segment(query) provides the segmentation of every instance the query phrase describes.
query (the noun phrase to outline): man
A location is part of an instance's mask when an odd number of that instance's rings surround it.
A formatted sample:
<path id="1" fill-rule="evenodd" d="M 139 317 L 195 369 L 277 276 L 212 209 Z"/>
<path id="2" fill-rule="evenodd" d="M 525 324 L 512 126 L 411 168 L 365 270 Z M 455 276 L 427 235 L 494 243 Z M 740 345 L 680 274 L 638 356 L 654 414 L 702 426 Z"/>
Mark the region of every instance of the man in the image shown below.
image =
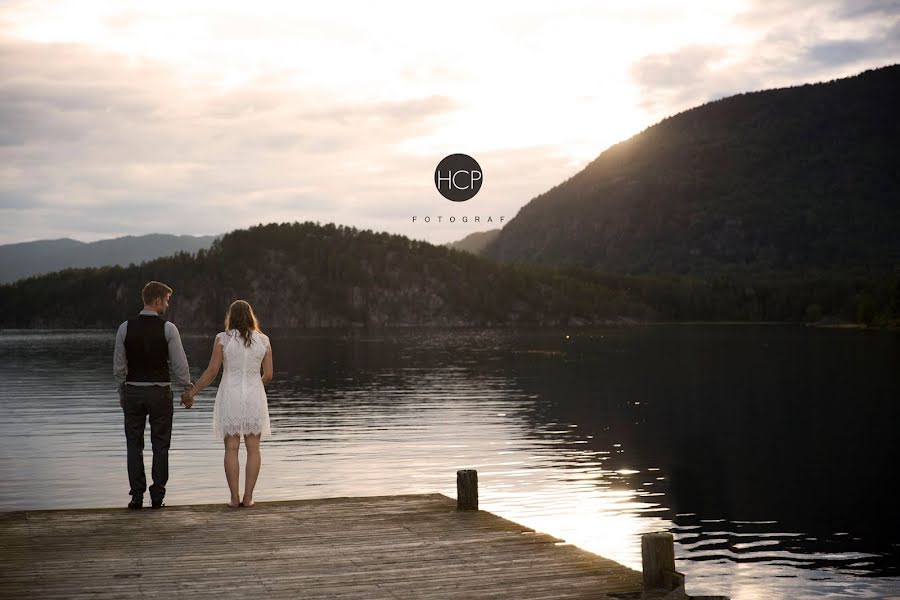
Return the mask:
<path id="1" fill-rule="evenodd" d="M 120 403 L 124 413 L 124 427 L 127 445 L 127 467 L 132 499 L 127 508 L 140 509 L 143 504 L 143 495 L 147 488 L 143 457 L 145 425 L 149 415 L 153 457 L 151 474 L 153 482 L 149 489 L 152 509 L 162 508 L 168 477 L 168 452 L 170 445 L 174 408 L 174 396 L 171 388 L 170 367 L 175 382 L 185 390 L 191 387 L 188 363 L 176 325 L 160 317 L 167 309 L 173 290 L 162 282 L 150 281 L 142 290 L 143 309 L 139 315 L 122 323 L 118 329 L 116 337 L 113 368 L 119 391 Z"/>

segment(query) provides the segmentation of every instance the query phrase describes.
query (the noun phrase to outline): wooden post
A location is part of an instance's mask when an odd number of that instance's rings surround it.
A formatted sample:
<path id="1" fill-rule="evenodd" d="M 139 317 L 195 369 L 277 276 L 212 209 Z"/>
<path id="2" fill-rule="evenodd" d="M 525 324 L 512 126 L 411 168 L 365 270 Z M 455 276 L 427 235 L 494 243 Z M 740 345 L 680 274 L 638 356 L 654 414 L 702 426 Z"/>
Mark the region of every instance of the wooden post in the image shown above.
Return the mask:
<path id="1" fill-rule="evenodd" d="M 672 534 L 667 532 L 655 532 L 641 535 L 643 582 L 645 590 L 662 589 L 668 589 L 672 575 L 675 571 L 674 552 L 674 539 Z"/>
<path id="2" fill-rule="evenodd" d="M 472 469 L 457 470 L 457 506 L 458 510 L 478 510 L 478 488 L 477 471 Z"/>

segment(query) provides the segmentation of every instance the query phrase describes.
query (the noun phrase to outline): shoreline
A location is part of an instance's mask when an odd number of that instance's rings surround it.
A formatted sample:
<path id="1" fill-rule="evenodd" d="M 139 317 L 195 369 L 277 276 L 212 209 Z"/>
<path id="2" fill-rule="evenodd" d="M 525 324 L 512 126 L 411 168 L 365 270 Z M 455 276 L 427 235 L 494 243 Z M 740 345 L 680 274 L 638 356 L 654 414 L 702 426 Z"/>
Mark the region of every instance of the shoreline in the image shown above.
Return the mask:
<path id="1" fill-rule="evenodd" d="M 645 321 L 623 317 L 614 320 L 592 321 L 580 320 L 574 323 L 530 324 L 410 324 L 378 325 L 368 326 L 356 323 L 346 325 L 316 326 L 268 327 L 267 330 L 285 330 L 292 333 L 303 332 L 328 332 L 403 330 L 426 329 L 506 329 L 587 329 L 599 327 L 698 326 L 798 326 L 828 329 L 852 329 L 864 331 L 900 331 L 900 324 L 891 324 L 880 326 L 845 321 L 825 322 L 773 321 Z M 7 333 L 50 333 L 54 332 L 77 333 L 106 332 L 116 329 L 114 325 L 109 327 L 12 327 L 8 328 L 0 327 L 0 335 Z M 182 325 L 178 328 L 184 334 L 209 334 L 213 329 L 187 327 Z"/>

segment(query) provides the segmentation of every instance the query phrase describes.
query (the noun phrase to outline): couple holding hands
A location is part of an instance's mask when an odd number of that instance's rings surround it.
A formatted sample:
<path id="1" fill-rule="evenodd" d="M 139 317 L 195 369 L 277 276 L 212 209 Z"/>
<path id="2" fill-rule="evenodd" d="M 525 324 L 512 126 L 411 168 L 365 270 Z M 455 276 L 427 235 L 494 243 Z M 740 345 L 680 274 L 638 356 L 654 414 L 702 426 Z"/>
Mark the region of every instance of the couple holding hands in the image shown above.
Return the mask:
<path id="1" fill-rule="evenodd" d="M 212 382 L 222 368 L 222 376 L 215 399 L 212 427 L 215 437 L 225 443 L 224 467 L 230 494 L 229 507 L 253 507 L 253 492 L 261 465 L 260 440 L 271 435 L 265 387 L 273 378 L 272 351 L 269 338 L 260 331 L 253 309 L 246 301 L 238 300 L 230 305 L 225 318 L 225 330 L 216 335 L 209 364 L 196 383 L 191 384 L 188 364 L 178 330 L 174 324 L 162 318 L 167 309 L 173 290 L 162 282 L 150 281 L 142 290 L 143 309 L 139 315 L 122 323 L 117 331 L 113 363 L 124 420 L 131 501 L 128 508 L 141 509 L 147 487 L 143 459 L 145 425 L 149 417 L 153 453 L 152 474 L 153 483 L 149 488 L 152 508 L 163 508 L 168 476 L 168 458 L 174 410 L 172 381 L 182 387 L 181 404 L 188 409 L 192 407 L 195 396 Z M 247 453 L 244 495 L 240 497 L 238 452 L 242 435 Z"/>

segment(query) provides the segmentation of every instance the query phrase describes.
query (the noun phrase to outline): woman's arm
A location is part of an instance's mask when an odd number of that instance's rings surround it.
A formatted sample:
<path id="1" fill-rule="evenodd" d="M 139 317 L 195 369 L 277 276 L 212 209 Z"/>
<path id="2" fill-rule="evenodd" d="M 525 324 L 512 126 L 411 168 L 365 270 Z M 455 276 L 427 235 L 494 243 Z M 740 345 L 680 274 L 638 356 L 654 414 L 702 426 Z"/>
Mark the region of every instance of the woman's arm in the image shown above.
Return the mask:
<path id="1" fill-rule="evenodd" d="M 223 361 L 223 351 L 221 345 L 216 338 L 214 345 L 209 365 L 202 375 L 188 392 L 189 397 L 192 398 L 195 396 L 213 381 L 218 374 Z"/>
<path id="2" fill-rule="evenodd" d="M 262 381 L 265 386 L 272 380 L 273 376 L 273 362 L 271 345 L 270 345 L 264 357 L 262 364 L 263 370 Z"/>

